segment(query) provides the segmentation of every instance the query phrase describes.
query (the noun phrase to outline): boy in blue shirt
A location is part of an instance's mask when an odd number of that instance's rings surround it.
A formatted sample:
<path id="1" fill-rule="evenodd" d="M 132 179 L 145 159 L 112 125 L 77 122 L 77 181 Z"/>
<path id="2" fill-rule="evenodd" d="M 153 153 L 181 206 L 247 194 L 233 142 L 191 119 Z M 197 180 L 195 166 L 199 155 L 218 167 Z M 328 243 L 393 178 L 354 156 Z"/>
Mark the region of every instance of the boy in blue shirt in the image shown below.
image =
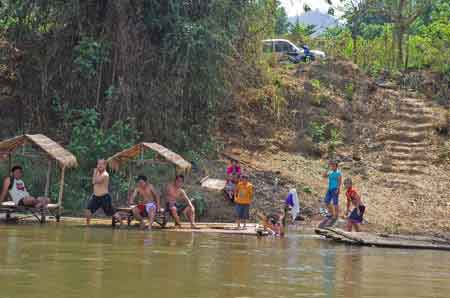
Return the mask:
<path id="1" fill-rule="evenodd" d="M 338 162 L 333 160 L 329 162 L 330 170 L 322 175 L 324 178 L 328 178 L 328 189 L 325 198 L 325 205 L 327 206 L 329 213 L 332 217 L 330 219 L 327 223 L 328 226 L 333 224 L 337 221 L 339 213 L 339 198 L 340 190 L 342 182 L 342 175 L 338 168 Z"/>

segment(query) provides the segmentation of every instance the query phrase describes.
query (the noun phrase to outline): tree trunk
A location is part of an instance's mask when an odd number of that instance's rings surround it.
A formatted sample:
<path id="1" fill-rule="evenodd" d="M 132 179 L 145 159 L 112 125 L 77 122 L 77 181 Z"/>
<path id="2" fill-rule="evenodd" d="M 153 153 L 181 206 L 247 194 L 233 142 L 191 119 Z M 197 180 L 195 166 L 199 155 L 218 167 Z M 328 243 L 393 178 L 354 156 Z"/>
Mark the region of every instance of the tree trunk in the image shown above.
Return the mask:
<path id="1" fill-rule="evenodd" d="M 409 36 L 410 38 L 409 32 L 406 36 L 405 43 L 405 57 L 404 70 L 406 71 L 408 69 L 409 57 Z"/>
<path id="2" fill-rule="evenodd" d="M 403 65 L 404 61 L 403 52 L 403 43 L 405 32 L 403 26 L 400 26 L 398 31 L 397 50 L 397 65 L 398 69 L 401 69 Z"/>
<path id="3" fill-rule="evenodd" d="M 356 35 L 355 37 L 352 33 L 352 40 L 353 48 L 352 55 L 352 59 L 355 64 L 357 64 L 358 61 L 357 56 L 357 40 Z"/>

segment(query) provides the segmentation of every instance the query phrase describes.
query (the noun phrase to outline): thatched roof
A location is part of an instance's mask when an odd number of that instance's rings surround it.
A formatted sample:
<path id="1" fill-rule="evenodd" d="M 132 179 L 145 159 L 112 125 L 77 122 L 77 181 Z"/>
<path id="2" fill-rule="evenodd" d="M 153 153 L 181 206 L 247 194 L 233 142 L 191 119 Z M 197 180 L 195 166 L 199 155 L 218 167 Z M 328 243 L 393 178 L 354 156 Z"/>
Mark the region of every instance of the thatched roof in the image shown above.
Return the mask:
<path id="1" fill-rule="evenodd" d="M 40 134 L 32 135 L 25 134 L 27 135 L 18 136 L 10 139 L 4 140 L 0 142 L 0 152 L 5 153 L 10 153 L 14 151 L 19 147 L 25 144 L 30 143 L 38 147 L 46 153 L 50 158 L 55 160 L 59 163 L 61 167 L 71 168 L 77 166 L 77 161 L 75 156 L 60 145 L 44 135 Z"/>
<path id="2" fill-rule="evenodd" d="M 111 157 L 107 160 L 110 167 L 114 170 L 118 170 L 120 166 L 137 157 L 147 150 L 151 150 L 155 152 L 169 162 L 175 165 L 178 169 L 183 170 L 188 170 L 191 168 L 191 164 L 179 155 L 175 153 L 161 145 L 156 143 L 148 143 L 144 142 L 135 145 L 118 153 Z"/>

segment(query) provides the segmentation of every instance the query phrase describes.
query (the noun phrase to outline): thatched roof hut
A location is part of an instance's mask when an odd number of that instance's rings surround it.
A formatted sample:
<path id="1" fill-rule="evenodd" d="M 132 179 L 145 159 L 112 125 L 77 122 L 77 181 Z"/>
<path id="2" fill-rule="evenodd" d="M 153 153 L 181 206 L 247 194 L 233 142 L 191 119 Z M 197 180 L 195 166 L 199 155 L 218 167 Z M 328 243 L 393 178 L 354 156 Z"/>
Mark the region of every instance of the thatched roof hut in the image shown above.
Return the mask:
<path id="1" fill-rule="evenodd" d="M 0 153 L 6 155 L 10 154 L 18 148 L 28 143 L 29 143 L 38 147 L 48 155 L 49 159 L 56 160 L 59 164 L 61 168 L 71 168 L 77 166 L 77 161 L 75 156 L 60 145 L 44 135 L 40 134 L 30 135 L 26 134 L 24 135 L 15 137 L 10 139 L 4 140 L 0 142 Z"/>
<path id="2" fill-rule="evenodd" d="M 114 155 L 107 160 L 110 167 L 114 170 L 118 170 L 121 166 L 134 159 L 138 157 L 142 157 L 143 153 L 148 150 L 155 152 L 158 156 L 162 158 L 167 162 L 173 164 L 177 169 L 179 171 L 188 172 L 191 168 L 191 164 L 182 157 L 176 153 L 157 143 L 152 143 L 142 142 L 120 152 Z"/>
<path id="3" fill-rule="evenodd" d="M 52 159 L 56 161 L 61 169 L 60 180 L 60 185 L 57 204 L 49 204 L 48 208 L 55 209 L 57 210 L 56 217 L 59 222 L 60 214 L 61 216 L 65 171 L 66 169 L 75 167 L 78 165 L 76 157 L 57 143 L 44 135 L 40 134 L 31 135 L 27 134 L 15 137 L 10 139 L 4 140 L 0 142 L 0 159 L 5 158 L 9 159 L 9 167 L 11 167 L 12 156 L 16 150 L 25 145 L 30 144 L 37 147 L 43 151 L 48 159 L 49 159 L 46 177 L 45 196 L 48 196 L 49 192 L 52 163 Z"/>

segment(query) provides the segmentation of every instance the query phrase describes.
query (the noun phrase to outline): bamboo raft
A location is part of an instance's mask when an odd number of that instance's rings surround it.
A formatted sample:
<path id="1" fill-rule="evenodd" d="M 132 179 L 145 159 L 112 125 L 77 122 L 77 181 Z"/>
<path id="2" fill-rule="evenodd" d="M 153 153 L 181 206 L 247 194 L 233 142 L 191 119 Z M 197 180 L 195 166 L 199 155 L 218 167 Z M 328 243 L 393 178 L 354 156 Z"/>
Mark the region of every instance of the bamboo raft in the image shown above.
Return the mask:
<path id="1" fill-rule="evenodd" d="M 363 232 L 349 232 L 335 228 L 329 228 L 321 229 L 319 228 L 315 230 L 316 234 L 326 237 L 326 238 L 336 242 L 352 245 L 369 246 L 391 248 L 418 249 L 426 249 L 450 251 L 450 242 L 444 239 L 433 237 L 400 235 L 380 234 L 374 234 Z"/>
<path id="2" fill-rule="evenodd" d="M 247 224 L 247 228 L 238 230 L 234 228 L 237 226 L 233 223 L 222 223 L 200 222 L 196 223 L 197 229 L 190 228 L 190 224 L 187 222 L 182 222 L 182 227 L 180 228 L 175 226 L 173 222 L 169 222 L 163 227 L 159 224 L 156 221 L 153 226 L 153 230 L 157 231 L 180 232 L 210 233 L 219 234 L 237 235 L 260 236 L 269 236 L 270 232 L 263 231 L 261 226 L 254 223 Z M 77 227 L 86 227 L 84 218 L 78 217 L 61 217 L 61 221 L 60 224 Z M 98 228 L 111 229 L 111 220 L 107 218 L 91 218 L 91 227 Z M 116 230 L 139 230 L 138 222 L 134 221 L 128 226 L 126 222 L 120 229 L 118 225 L 116 225 Z M 19 217 L 17 221 L 24 224 L 33 223 L 32 218 L 26 217 Z M 49 222 L 50 225 L 57 224 L 56 222 Z M 2 221 L 1 216 L 0 221 Z"/>

